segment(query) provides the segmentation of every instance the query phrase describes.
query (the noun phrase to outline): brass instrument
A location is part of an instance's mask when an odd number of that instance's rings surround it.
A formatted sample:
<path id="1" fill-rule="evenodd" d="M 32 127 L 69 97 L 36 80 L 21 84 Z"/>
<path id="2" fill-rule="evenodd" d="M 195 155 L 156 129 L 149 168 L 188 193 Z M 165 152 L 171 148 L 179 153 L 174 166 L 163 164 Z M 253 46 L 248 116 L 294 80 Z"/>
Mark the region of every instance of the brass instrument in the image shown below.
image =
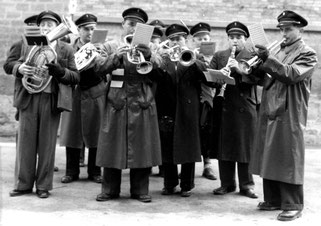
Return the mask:
<path id="1" fill-rule="evenodd" d="M 34 71 L 32 75 L 24 75 L 22 79 L 22 83 L 25 89 L 31 94 L 42 92 L 50 83 L 52 76 L 49 74 L 47 66 L 45 64 L 57 61 L 57 54 L 53 48 L 49 45 L 45 45 L 38 46 L 33 46 L 28 55 L 26 60 L 26 64 L 35 67 Z M 69 17 L 63 17 L 62 23 L 61 23 L 46 35 L 49 42 L 52 42 L 64 36 L 69 33 L 77 33 L 77 27 Z"/>
<path id="2" fill-rule="evenodd" d="M 138 65 L 136 67 L 136 71 L 140 74 L 148 74 L 153 69 L 153 65 L 150 61 L 146 61 L 142 52 L 138 51 L 136 48 L 136 46 L 132 46 L 131 43 L 133 36 L 134 35 L 130 34 L 124 37 L 124 42 L 128 48 L 127 51 L 127 58 L 130 63 Z"/>
<path id="3" fill-rule="evenodd" d="M 190 50 L 185 47 L 182 47 L 178 45 L 171 47 L 168 46 L 168 40 L 165 41 L 161 43 L 159 48 L 166 48 L 166 52 L 169 56 L 170 60 L 174 62 L 178 62 L 182 65 L 187 67 L 191 65 L 195 62 L 196 58 L 196 55 L 194 51 Z"/>
<path id="4" fill-rule="evenodd" d="M 262 61 L 257 55 L 248 60 L 249 61 L 241 60 L 239 63 L 239 67 L 241 71 L 245 74 L 249 74 L 251 73 L 253 68 L 259 65 Z M 283 39 L 279 42 L 275 41 L 270 44 L 267 48 L 270 51 L 272 51 L 282 43 L 286 40 L 284 39 Z"/>
<path id="5" fill-rule="evenodd" d="M 220 91 L 220 93 L 216 96 L 224 98 L 224 96 L 227 84 L 225 83 L 224 83 L 221 88 Z M 230 57 L 230 58 L 235 59 L 236 46 L 232 46 Z M 228 77 L 229 76 L 230 76 L 231 71 L 228 64 L 225 66 L 229 71 Z"/>

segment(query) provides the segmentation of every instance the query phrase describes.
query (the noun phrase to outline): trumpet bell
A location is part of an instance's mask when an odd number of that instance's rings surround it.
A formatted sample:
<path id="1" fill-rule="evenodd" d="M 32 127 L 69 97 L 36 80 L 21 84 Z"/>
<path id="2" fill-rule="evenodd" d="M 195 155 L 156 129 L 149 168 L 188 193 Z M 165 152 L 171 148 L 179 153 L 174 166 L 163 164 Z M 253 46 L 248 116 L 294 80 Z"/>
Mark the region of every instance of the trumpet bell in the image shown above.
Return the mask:
<path id="1" fill-rule="evenodd" d="M 195 62 L 196 57 L 194 52 L 190 50 L 187 49 L 182 51 L 181 52 L 179 56 L 179 61 L 181 65 L 182 63 L 182 65 L 187 67 L 191 65 Z"/>
<path id="2" fill-rule="evenodd" d="M 143 62 L 142 62 L 138 64 L 137 63 L 136 70 L 139 74 L 147 74 L 151 72 L 153 68 L 153 66 L 151 62 L 149 61 L 145 61 Z"/>

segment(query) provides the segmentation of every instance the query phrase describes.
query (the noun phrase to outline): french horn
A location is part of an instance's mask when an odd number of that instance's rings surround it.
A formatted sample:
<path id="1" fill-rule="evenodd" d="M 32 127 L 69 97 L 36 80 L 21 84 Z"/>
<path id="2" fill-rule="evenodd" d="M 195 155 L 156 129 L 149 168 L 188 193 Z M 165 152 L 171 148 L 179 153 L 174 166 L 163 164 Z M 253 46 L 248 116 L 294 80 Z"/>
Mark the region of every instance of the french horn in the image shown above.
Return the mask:
<path id="1" fill-rule="evenodd" d="M 41 92 L 46 89 L 50 82 L 53 76 L 49 75 L 47 66 L 45 64 L 54 62 L 57 63 L 57 54 L 53 48 L 49 45 L 42 45 L 40 46 L 36 45 L 31 48 L 26 60 L 26 64 L 34 67 L 34 71 L 32 75 L 24 75 L 22 79 L 22 84 L 27 91 L 32 94 Z M 52 30 L 46 35 L 49 42 L 52 42 L 70 33 L 78 34 L 77 27 L 69 17 L 64 17 L 63 15 L 62 21 L 59 25 Z"/>

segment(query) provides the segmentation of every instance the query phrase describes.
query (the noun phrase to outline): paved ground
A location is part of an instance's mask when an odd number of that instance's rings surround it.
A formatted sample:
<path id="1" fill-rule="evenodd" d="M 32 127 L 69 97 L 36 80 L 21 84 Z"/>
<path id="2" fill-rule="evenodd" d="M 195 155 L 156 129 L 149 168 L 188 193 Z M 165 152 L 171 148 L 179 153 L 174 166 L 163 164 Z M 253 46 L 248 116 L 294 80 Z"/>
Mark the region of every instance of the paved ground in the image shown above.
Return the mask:
<path id="1" fill-rule="evenodd" d="M 280 222 L 275 219 L 279 211 L 269 212 L 260 211 L 256 209 L 258 202 L 262 200 L 262 183 L 261 178 L 255 176 L 256 190 L 259 195 L 259 199 L 251 199 L 241 196 L 237 192 L 223 196 L 214 196 L 211 191 L 219 185 L 219 181 L 210 181 L 201 177 L 202 166 L 199 162 L 196 167 L 196 186 L 191 197 L 185 199 L 178 196 L 163 197 L 159 194 L 163 183 L 162 178 L 151 176 L 150 181 L 150 193 L 153 198 L 153 202 L 148 204 L 129 199 L 128 170 L 123 171 L 121 199 L 107 202 L 98 202 L 94 199 L 101 189 L 101 185 L 90 182 L 84 179 L 67 185 L 60 183 L 60 178 L 64 175 L 65 161 L 65 153 L 63 148 L 57 147 L 56 164 L 60 170 L 54 175 L 54 188 L 51 192 L 51 196 L 47 199 L 40 199 L 34 194 L 18 197 L 9 197 L 8 193 L 13 187 L 13 178 L 15 151 L 14 143 L 0 143 L 0 161 L 1 169 L 0 173 L 1 185 L 0 190 L 1 194 L 0 199 L 0 225 L 7 226 L 16 225 L 33 226 L 44 225 L 49 226 L 54 225 L 65 226 L 82 225 L 86 226 L 135 225 L 188 225 L 207 224 L 216 225 L 220 224 L 237 225 L 316 225 L 321 213 L 321 194 L 319 190 L 321 186 L 321 149 L 306 149 L 305 206 L 302 218 L 289 223 Z M 81 177 L 86 178 L 86 168 L 81 168 Z M 217 161 L 213 160 L 213 165 L 217 173 Z M 157 172 L 157 168 L 153 168 L 153 172 Z"/>

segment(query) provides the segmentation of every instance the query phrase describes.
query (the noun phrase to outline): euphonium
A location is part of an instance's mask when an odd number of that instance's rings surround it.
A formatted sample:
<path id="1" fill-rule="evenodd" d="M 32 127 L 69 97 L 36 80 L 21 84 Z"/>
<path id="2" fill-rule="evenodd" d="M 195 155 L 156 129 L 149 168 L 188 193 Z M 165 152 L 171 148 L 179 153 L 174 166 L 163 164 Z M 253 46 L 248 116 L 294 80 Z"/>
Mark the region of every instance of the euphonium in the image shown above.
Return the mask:
<path id="1" fill-rule="evenodd" d="M 224 83 L 221 88 L 220 91 L 220 93 L 216 96 L 222 97 L 224 100 L 225 89 L 226 91 L 226 85 L 228 84 Z M 230 57 L 230 58 L 235 59 L 236 46 L 232 46 Z M 228 74 L 229 76 L 231 72 L 228 64 L 224 67 L 228 68 L 229 72 L 229 74 Z"/>
<path id="2" fill-rule="evenodd" d="M 25 89 L 31 94 L 36 93 L 42 92 L 49 84 L 52 78 L 52 76 L 48 74 L 48 69 L 45 64 L 57 61 L 57 54 L 53 48 L 49 45 L 42 46 L 38 46 L 34 45 L 30 51 L 26 60 L 26 64 L 35 67 L 34 73 L 31 75 L 25 75 L 22 79 L 22 83 Z M 62 20 L 63 22 L 61 23 L 46 35 L 49 41 L 52 42 L 64 36 L 69 33 L 77 34 L 77 28 L 71 19 L 67 17 L 63 17 Z"/>
<path id="3" fill-rule="evenodd" d="M 251 73 L 253 68 L 260 64 L 262 61 L 257 55 L 251 58 L 251 59 L 247 61 L 241 60 L 239 63 L 239 67 L 242 72 L 246 74 L 250 74 Z M 275 41 L 270 44 L 267 48 L 270 51 L 272 51 L 282 43 L 283 43 L 285 39 L 283 39 L 279 42 Z"/>
<path id="4" fill-rule="evenodd" d="M 127 54 L 127 58 L 130 63 L 135 64 L 136 64 L 136 71 L 140 74 L 148 74 L 153 68 L 153 66 L 151 62 L 150 61 L 146 61 L 142 52 L 138 51 L 135 46 L 132 46 L 131 43 L 133 36 L 132 34 L 131 34 L 124 37 L 124 42 L 128 48 Z"/>

